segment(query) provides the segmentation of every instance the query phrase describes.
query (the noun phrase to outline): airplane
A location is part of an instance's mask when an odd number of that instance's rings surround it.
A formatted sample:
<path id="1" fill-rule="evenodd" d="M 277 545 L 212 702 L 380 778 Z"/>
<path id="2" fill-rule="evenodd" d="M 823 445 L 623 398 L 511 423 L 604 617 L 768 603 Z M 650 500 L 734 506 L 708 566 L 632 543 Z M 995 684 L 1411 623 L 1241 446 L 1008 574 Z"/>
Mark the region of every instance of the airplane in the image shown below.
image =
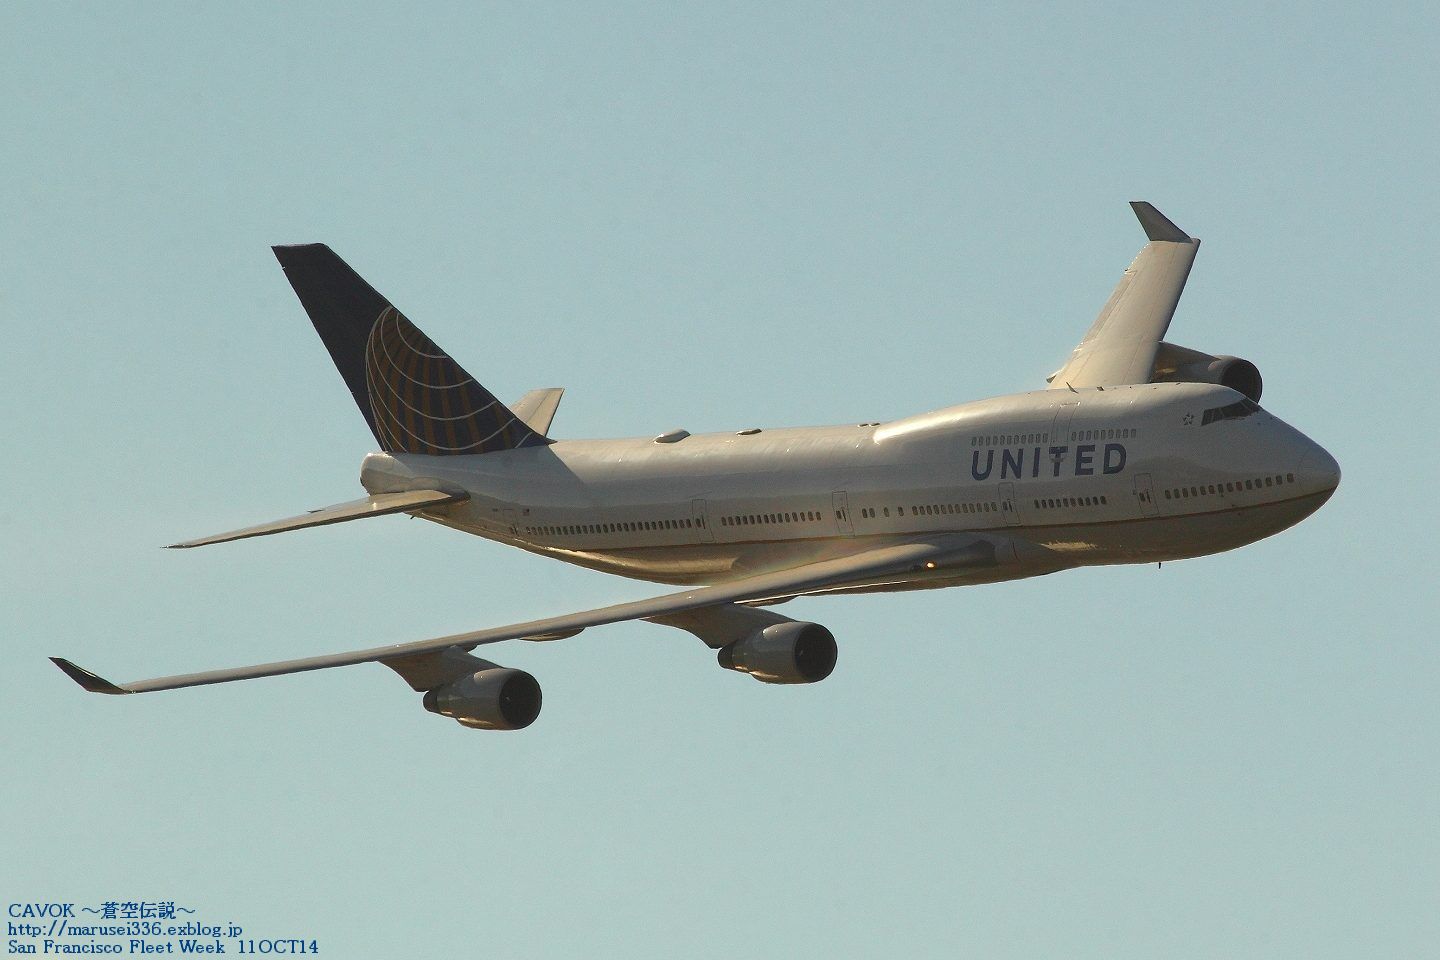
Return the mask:
<path id="1" fill-rule="evenodd" d="M 535 389 L 507 407 L 322 243 L 272 248 L 379 445 L 362 463 L 363 499 L 171 546 L 188 548 L 403 512 L 520 549 L 611 574 L 683 587 L 662 596 L 528 622 L 367 649 L 116 684 L 57 656 L 51 660 L 86 691 L 133 694 L 375 662 L 391 668 L 421 696 L 423 708 L 474 729 L 510 730 L 528 727 L 540 713 L 542 692 L 533 675 L 474 656 L 476 647 L 512 640 L 554 641 L 616 621 L 644 620 L 690 632 L 715 652 L 720 666 L 771 684 L 815 683 L 832 674 L 839 650 L 830 629 L 770 609 L 795 597 L 943 588 L 1026 578 L 1084 566 L 1161 562 L 1227 551 L 1278 533 L 1317 511 L 1335 492 L 1341 469 L 1327 450 L 1259 406 L 1263 379 L 1252 361 L 1174 345 L 1164 339 L 1200 243 L 1144 201 L 1130 204 L 1148 238 L 1079 345 L 1043 388 L 970 402 L 892 421 L 791 429 L 752 428 L 696 436 L 678 428 L 647 438 L 560 441 L 548 435 L 563 389 Z"/>

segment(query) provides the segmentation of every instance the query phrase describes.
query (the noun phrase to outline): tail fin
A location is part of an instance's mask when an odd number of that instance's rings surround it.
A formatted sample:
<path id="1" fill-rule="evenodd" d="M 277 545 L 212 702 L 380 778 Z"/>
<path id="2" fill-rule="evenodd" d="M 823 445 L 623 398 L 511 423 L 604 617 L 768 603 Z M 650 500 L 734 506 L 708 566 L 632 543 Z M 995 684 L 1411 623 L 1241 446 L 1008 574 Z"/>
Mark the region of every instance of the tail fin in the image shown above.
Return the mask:
<path id="1" fill-rule="evenodd" d="M 436 455 L 474 454 L 547 444 L 553 441 L 535 432 L 398 311 L 323 243 L 273 247 L 275 254 L 383 451 Z"/>

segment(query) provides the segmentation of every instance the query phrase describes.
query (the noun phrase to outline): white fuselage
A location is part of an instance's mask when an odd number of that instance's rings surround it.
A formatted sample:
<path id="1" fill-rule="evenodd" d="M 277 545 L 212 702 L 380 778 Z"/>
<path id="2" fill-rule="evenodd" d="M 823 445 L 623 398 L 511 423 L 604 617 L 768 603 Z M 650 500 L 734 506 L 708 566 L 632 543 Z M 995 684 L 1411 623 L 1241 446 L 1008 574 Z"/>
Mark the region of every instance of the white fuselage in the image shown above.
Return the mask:
<path id="1" fill-rule="evenodd" d="M 369 455 L 361 481 L 372 494 L 439 485 L 468 492 L 468 502 L 420 511 L 421 516 L 481 536 L 581 565 L 634 578 L 677 584 L 712 583 L 857 552 L 882 543 L 942 532 L 971 532 L 1003 546 L 996 568 L 959 577 L 919 576 L 874 589 L 907 589 L 1011 579 L 1077 566 L 1179 559 L 1227 550 L 1279 532 L 1318 509 L 1339 484 L 1338 466 L 1322 447 L 1228 388 L 1206 384 L 1162 383 L 1099 389 L 1037 391 L 982 400 L 888 423 L 687 436 L 672 442 L 641 439 L 577 441 L 471 456 Z"/>

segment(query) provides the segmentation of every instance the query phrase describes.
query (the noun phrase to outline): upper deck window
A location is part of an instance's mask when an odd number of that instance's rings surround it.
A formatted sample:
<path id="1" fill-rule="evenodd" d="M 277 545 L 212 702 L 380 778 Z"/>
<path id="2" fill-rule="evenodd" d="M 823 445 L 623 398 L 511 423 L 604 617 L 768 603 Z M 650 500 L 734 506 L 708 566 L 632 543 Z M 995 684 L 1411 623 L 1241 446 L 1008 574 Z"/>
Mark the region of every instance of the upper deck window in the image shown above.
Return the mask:
<path id="1" fill-rule="evenodd" d="M 1221 420 L 1232 419 L 1243 419 L 1261 410 L 1260 405 L 1247 398 L 1228 405 L 1205 410 L 1202 417 L 1202 426 Z"/>

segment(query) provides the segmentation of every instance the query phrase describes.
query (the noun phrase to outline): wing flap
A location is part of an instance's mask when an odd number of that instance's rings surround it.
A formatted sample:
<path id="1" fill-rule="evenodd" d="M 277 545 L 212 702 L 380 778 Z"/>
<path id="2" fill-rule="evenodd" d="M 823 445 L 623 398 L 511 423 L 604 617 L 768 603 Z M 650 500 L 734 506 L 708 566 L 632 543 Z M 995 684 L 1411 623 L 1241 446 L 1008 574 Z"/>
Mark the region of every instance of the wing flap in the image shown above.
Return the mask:
<path id="1" fill-rule="evenodd" d="M 380 494 L 319 509 L 301 515 L 192 540 L 168 545 L 172 549 L 185 549 L 377 516 L 383 516 L 448 503 L 456 503 L 469 499 L 466 493 L 428 489 Z"/>
<path id="2" fill-rule="evenodd" d="M 654 618 L 718 604 L 782 599 L 819 590 L 887 581 L 900 575 L 941 576 L 957 569 L 995 564 L 997 550 L 991 541 L 969 535 L 949 534 L 872 549 L 852 556 L 749 577 L 729 583 L 691 589 L 667 595 L 518 624 L 485 629 L 419 641 L 284 661 L 115 684 L 57 657 L 55 663 L 86 690 L 109 693 L 140 693 L 288 674 L 377 661 L 391 665 L 403 676 L 422 665 L 424 656 L 456 648 L 462 653 L 480 645 L 575 630 L 634 619 Z"/>
<path id="3" fill-rule="evenodd" d="M 1050 389 L 1149 383 L 1157 350 L 1166 333 L 1194 261 L 1200 241 L 1188 236 L 1149 203 L 1137 201 L 1131 204 L 1149 240 L 1125 272 L 1101 312 L 1066 364 L 1050 378 Z"/>

